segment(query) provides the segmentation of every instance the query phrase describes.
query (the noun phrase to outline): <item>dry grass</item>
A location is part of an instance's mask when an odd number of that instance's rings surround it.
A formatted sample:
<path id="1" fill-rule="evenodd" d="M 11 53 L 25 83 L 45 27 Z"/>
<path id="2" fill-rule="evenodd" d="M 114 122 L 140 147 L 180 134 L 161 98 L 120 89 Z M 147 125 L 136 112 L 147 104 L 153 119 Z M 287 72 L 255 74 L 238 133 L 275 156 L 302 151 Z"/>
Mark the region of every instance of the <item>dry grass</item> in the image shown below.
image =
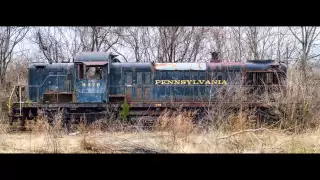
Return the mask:
<path id="1" fill-rule="evenodd" d="M 206 133 L 195 133 L 188 135 L 188 138 L 181 136 L 175 136 L 170 132 L 119 132 L 107 133 L 109 132 L 71 135 L 63 134 L 58 137 L 53 137 L 46 134 L 35 134 L 31 132 L 25 133 L 9 133 L 1 134 L 0 143 L 0 152 L 5 153 L 316 153 L 320 152 L 320 135 L 319 131 L 315 131 L 301 134 L 289 135 L 278 130 L 261 129 L 249 129 L 237 132 L 231 133 L 212 132 Z"/>
<path id="2" fill-rule="evenodd" d="M 159 118 L 151 131 L 142 131 L 138 130 L 134 131 L 111 131 L 107 132 L 99 128 L 100 126 L 97 121 L 94 125 L 89 125 L 79 124 L 79 133 L 67 133 L 64 129 L 61 123 L 56 123 L 50 126 L 44 119 L 40 119 L 34 123 L 28 123 L 29 132 L 21 133 L 9 133 L 6 131 L 1 131 L 0 140 L 0 152 L 5 153 L 316 153 L 320 152 L 320 129 L 311 129 L 307 132 L 301 133 L 289 134 L 285 131 L 278 128 L 271 129 L 267 128 L 249 129 L 243 125 L 246 116 L 234 116 L 230 117 L 232 123 L 229 124 L 229 132 L 224 129 L 213 129 L 210 131 L 205 131 L 199 130 L 198 125 L 191 123 L 193 113 L 184 111 L 179 113 L 172 113 L 166 112 Z M 59 122 L 59 115 L 55 118 Z"/>

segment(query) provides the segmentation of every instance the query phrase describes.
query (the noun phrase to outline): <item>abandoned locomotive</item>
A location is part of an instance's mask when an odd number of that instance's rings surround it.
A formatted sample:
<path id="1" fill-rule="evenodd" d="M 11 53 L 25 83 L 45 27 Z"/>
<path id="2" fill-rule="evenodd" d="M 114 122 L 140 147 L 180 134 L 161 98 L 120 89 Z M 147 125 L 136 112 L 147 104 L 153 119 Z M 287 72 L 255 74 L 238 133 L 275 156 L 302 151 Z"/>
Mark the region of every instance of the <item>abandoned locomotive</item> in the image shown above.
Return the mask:
<path id="1" fill-rule="evenodd" d="M 76 55 L 73 63 L 33 63 L 29 66 L 28 83 L 28 94 L 27 99 L 23 99 L 21 92 L 24 87 L 15 87 L 11 94 L 17 91 L 18 98 L 15 102 L 11 103 L 14 97 L 10 97 L 9 102 L 10 116 L 12 120 L 21 119 L 32 119 L 41 112 L 55 112 L 62 108 L 66 118 L 72 117 L 77 118 L 83 116 L 95 118 L 105 113 L 106 108 L 113 107 L 121 109 L 121 106 L 124 102 L 130 106 L 130 110 L 126 116 L 158 116 L 162 109 L 178 107 L 189 108 L 199 108 L 210 107 L 211 102 L 224 101 L 227 103 L 233 103 L 234 101 L 222 98 L 226 93 L 235 91 L 241 86 L 254 86 L 256 90 L 257 87 L 266 85 L 270 86 L 277 85 L 284 85 L 286 77 L 286 66 L 281 63 L 277 63 L 272 60 L 249 60 L 245 62 L 224 62 L 214 59 L 209 62 L 199 63 L 122 63 L 113 55 L 102 52 L 83 52 Z"/>

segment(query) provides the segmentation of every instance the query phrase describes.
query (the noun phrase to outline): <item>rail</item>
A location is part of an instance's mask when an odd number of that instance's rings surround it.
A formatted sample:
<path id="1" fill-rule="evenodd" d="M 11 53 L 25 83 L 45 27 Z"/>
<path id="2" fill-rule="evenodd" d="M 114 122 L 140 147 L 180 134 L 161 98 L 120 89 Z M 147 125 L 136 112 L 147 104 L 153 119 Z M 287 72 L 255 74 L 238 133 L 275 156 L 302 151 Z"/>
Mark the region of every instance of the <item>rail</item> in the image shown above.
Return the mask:
<path id="1" fill-rule="evenodd" d="M 13 94 L 15 91 L 17 87 L 19 90 L 19 114 L 21 117 L 22 113 L 22 87 L 20 86 L 14 86 L 12 91 L 8 100 L 8 105 L 7 103 L 8 108 L 8 112 L 9 116 L 11 113 L 12 101 L 11 103 L 13 96 Z"/>
<path id="2" fill-rule="evenodd" d="M 15 90 L 16 86 L 14 86 L 9 98 L 7 106 L 8 106 L 8 114 L 11 114 L 11 105 L 12 107 L 11 101 L 13 94 Z"/>

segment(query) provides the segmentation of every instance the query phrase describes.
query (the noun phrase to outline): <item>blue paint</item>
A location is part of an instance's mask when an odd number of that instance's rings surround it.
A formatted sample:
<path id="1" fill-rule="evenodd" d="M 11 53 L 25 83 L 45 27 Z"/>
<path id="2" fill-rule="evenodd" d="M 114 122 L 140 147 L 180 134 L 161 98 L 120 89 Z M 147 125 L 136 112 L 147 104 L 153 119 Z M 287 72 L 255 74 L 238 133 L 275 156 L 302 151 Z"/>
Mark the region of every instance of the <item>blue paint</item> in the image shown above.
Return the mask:
<path id="1" fill-rule="evenodd" d="M 77 81 L 76 86 L 76 102 L 82 102 L 80 103 L 87 102 L 107 102 L 106 95 L 106 84 L 103 78 L 100 80 L 83 80 Z"/>
<path id="2" fill-rule="evenodd" d="M 80 67 L 77 63 L 75 68 L 76 76 L 76 81 L 75 85 L 76 93 L 76 102 L 85 103 L 95 103 L 108 102 L 108 92 L 107 85 L 108 79 L 107 81 L 108 76 L 107 71 L 108 73 L 107 65 L 103 66 L 101 66 L 101 79 L 94 79 L 90 80 L 86 79 L 86 73 L 84 73 L 82 79 L 80 79 L 80 74 L 79 76 L 80 68 L 79 70 Z M 85 72 L 85 67 L 84 70 Z"/>
<path id="3" fill-rule="evenodd" d="M 217 97 L 217 90 L 218 86 L 204 85 L 206 84 L 189 86 L 187 85 L 155 85 L 155 80 L 211 80 L 210 76 L 215 77 L 212 79 L 220 79 L 227 80 L 228 84 L 239 84 L 240 81 L 235 82 L 236 77 L 241 78 L 243 71 L 266 71 L 270 70 L 270 65 L 276 65 L 272 62 L 261 63 L 249 62 L 247 63 L 207 63 L 208 68 L 205 70 L 184 70 L 188 67 L 192 67 L 190 64 L 175 66 L 177 67 L 169 66 L 166 68 L 159 66 L 153 70 L 151 63 L 112 63 L 110 66 L 111 75 L 110 84 L 111 84 L 110 89 L 111 94 L 116 95 L 121 95 L 130 94 L 132 95 L 131 99 L 137 101 L 139 96 L 141 96 L 143 101 L 187 101 L 203 99 L 207 101 L 211 93 L 213 99 Z M 143 81 L 141 84 L 137 83 L 137 73 L 143 72 Z M 281 70 L 286 74 L 286 68 L 284 64 L 281 64 Z M 131 73 L 130 77 L 131 81 L 127 83 L 128 73 Z M 139 95 L 137 89 L 141 87 L 142 93 Z M 148 88 L 150 92 L 148 97 L 145 91 Z M 130 88 L 125 87 L 126 84 L 130 84 Z M 204 69 L 202 64 L 200 69 Z M 151 78 L 146 81 L 146 77 Z M 180 69 L 178 70 L 172 70 L 174 69 Z"/>
<path id="4" fill-rule="evenodd" d="M 53 64 L 43 63 L 32 63 L 29 67 L 28 73 L 29 93 L 29 100 L 34 102 L 38 102 L 42 101 L 42 97 L 43 93 L 48 92 L 73 92 L 73 83 L 74 85 L 73 76 L 73 63 L 57 63 Z M 67 81 L 71 81 L 69 83 L 70 86 L 68 86 Z"/>

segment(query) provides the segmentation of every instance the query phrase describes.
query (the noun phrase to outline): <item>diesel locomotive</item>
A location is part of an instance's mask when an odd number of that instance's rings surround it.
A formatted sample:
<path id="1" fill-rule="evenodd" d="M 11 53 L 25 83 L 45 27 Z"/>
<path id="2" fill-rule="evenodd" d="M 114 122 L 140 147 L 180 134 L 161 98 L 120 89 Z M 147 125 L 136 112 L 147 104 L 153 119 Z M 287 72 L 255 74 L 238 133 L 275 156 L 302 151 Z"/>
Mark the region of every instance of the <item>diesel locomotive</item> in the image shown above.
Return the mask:
<path id="1" fill-rule="evenodd" d="M 123 63 L 118 60 L 116 55 L 103 52 L 81 52 L 75 56 L 72 63 L 31 63 L 28 70 L 28 87 L 14 87 L 9 102 L 9 115 L 12 121 L 19 119 L 24 120 L 32 119 L 41 113 L 50 114 L 57 111 L 62 110 L 66 118 L 79 118 L 83 116 L 94 119 L 101 115 L 105 115 L 106 109 L 112 107 L 121 111 L 122 105 L 127 103 L 129 110 L 126 117 L 141 116 L 158 116 L 165 108 L 201 108 L 210 107 L 212 102 L 237 103 L 231 98 L 223 98 L 228 89 L 235 92 L 241 87 L 245 86 L 257 88 L 261 86 L 285 86 L 287 68 L 285 64 L 276 62 L 272 60 L 248 60 L 244 62 L 227 62 L 219 60 L 216 53 L 212 54 L 212 58 L 209 62 L 187 63 Z M 27 92 L 27 98 L 22 97 L 23 91 Z M 14 92 L 16 92 L 17 98 L 13 101 Z"/>

